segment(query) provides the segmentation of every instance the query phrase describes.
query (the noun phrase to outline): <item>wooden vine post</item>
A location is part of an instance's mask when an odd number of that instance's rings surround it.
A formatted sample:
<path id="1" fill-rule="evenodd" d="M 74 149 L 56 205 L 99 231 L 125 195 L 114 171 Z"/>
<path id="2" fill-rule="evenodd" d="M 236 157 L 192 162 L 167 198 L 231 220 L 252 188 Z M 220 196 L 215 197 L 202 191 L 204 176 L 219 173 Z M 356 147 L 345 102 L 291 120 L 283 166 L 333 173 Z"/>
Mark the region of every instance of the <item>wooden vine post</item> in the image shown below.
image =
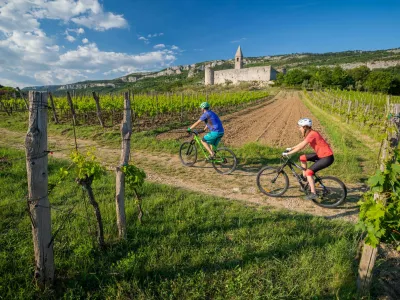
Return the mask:
<path id="1" fill-rule="evenodd" d="M 101 116 L 101 110 L 100 103 L 99 99 L 100 100 L 98 95 L 93 91 L 93 97 L 95 101 L 96 105 L 96 113 L 100 124 L 104 129 L 104 123 Z"/>
<path id="2" fill-rule="evenodd" d="M 53 113 L 53 118 L 55 123 L 57 124 L 59 123 L 55 108 L 53 97 L 52 93 L 50 91 L 49 94 L 52 109 Z"/>
<path id="3" fill-rule="evenodd" d="M 121 239 L 126 239 L 126 221 L 124 200 L 125 192 L 125 175 L 122 170 L 122 166 L 127 165 L 129 161 L 130 149 L 130 140 L 132 132 L 131 111 L 131 107 L 129 94 L 128 92 L 124 94 L 124 113 L 123 120 L 121 126 L 121 131 L 122 143 L 121 150 L 120 165 L 116 169 L 116 203 L 117 223 L 119 235 Z"/>
<path id="4" fill-rule="evenodd" d="M 48 197 L 48 173 L 47 140 L 47 106 L 48 104 L 47 93 L 29 91 L 29 126 L 25 141 L 26 151 L 26 162 L 28 185 L 28 211 L 31 217 L 35 262 L 35 271 L 34 276 L 40 286 L 44 287 L 52 284 L 54 277 L 54 261 L 51 231 L 51 216 L 50 205 Z"/>
<path id="5" fill-rule="evenodd" d="M 17 88 L 16 88 L 18 92 L 19 92 L 22 99 L 24 100 L 25 106 L 27 110 L 29 109 L 29 105 L 27 99 L 26 99 L 24 94 L 23 93 L 19 88 L 18 86 Z"/>
<path id="6" fill-rule="evenodd" d="M 76 118 L 76 115 L 72 100 L 69 91 L 67 91 L 67 100 L 69 104 L 72 115 L 74 126 L 78 125 Z"/>
<path id="7" fill-rule="evenodd" d="M 378 247 L 374 247 L 370 245 L 363 243 L 363 248 L 359 266 L 358 271 L 357 286 L 359 295 L 363 296 L 367 295 L 370 289 L 373 268 L 376 261 L 377 256 L 378 252 Z M 380 159 L 380 170 L 381 172 L 385 171 L 385 162 L 389 159 L 389 148 L 393 149 L 397 149 L 399 143 L 400 137 L 400 104 L 395 104 L 393 108 L 392 113 L 394 117 L 388 122 L 392 122 L 396 130 L 392 132 L 388 131 L 388 136 L 383 142 Z M 378 193 L 374 193 L 374 201 L 384 201 L 386 195 Z M 390 111 L 390 104 L 387 111 Z"/>

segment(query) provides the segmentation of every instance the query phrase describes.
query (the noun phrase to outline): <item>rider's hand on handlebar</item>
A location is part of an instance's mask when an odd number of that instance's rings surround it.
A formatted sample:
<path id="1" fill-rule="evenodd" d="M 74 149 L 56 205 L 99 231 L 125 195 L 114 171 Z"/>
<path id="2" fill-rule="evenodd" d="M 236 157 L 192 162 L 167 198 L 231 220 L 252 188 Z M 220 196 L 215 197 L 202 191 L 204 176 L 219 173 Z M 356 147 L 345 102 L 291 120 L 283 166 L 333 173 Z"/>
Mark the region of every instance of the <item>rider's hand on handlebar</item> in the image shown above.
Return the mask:
<path id="1" fill-rule="evenodd" d="M 282 155 L 282 156 L 287 157 L 289 156 L 287 152 L 283 152 Z"/>
<path id="2" fill-rule="evenodd" d="M 192 131 L 190 127 L 188 129 L 187 127 L 187 132 L 191 132 Z"/>

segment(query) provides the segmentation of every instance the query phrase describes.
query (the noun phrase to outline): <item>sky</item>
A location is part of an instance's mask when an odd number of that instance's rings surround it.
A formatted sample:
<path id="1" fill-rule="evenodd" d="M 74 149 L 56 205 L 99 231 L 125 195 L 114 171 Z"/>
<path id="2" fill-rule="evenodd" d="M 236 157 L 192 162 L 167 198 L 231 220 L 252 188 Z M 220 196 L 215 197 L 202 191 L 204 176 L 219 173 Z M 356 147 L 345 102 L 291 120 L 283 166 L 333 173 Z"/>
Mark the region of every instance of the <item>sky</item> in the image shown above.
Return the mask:
<path id="1" fill-rule="evenodd" d="M 197 62 L 221 59 L 232 59 L 239 44 L 245 57 L 311 52 L 318 53 L 352 50 L 371 50 L 400 48 L 400 0 L 306 0 L 246 0 L 101 0 L 0 0 L 0 84 L 15 87 L 67 84 L 85 80 L 113 79 L 135 72 L 160 70 L 170 66 L 192 64 Z"/>

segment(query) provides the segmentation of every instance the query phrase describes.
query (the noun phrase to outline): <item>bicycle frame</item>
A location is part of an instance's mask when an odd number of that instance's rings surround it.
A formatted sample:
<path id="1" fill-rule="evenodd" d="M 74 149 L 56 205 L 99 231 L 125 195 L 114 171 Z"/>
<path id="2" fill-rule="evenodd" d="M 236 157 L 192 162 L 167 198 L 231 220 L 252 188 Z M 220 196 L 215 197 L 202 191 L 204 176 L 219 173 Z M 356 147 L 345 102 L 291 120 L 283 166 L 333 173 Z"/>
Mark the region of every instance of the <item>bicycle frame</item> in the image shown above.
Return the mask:
<path id="1" fill-rule="evenodd" d="M 300 176 L 296 171 L 294 167 L 295 167 L 300 170 L 305 171 L 306 169 L 301 166 L 297 164 L 289 158 L 287 158 L 287 160 L 280 166 L 278 170 L 279 171 L 278 173 L 283 170 L 286 166 L 288 166 L 292 172 L 293 175 L 297 180 L 300 186 L 305 190 L 309 184 L 307 183 L 309 182 L 303 183 L 303 182 Z M 314 174 L 314 178 L 315 184 L 319 183 L 324 189 L 325 187 L 322 183 L 320 178 L 318 175 Z"/>
<path id="2" fill-rule="evenodd" d="M 208 158 L 208 151 L 207 151 L 202 143 L 201 138 L 198 136 L 200 132 L 192 131 L 193 135 L 193 141 L 192 139 L 191 143 L 197 143 L 203 154 L 206 159 Z M 217 157 L 211 160 L 211 161 L 215 163 L 224 163 L 224 157 L 220 158 L 221 157 Z M 209 144 L 214 152 L 217 152 L 217 149 L 215 145 Z"/>
<path id="3" fill-rule="evenodd" d="M 200 137 L 198 137 L 198 134 L 194 134 L 194 136 L 192 142 L 195 141 L 198 145 L 202 152 L 205 158 L 209 157 L 208 156 L 208 152 L 205 148 L 201 141 Z M 214 145 L 210 145 L 214 148 L 212 149 L 215 150 Z"/>

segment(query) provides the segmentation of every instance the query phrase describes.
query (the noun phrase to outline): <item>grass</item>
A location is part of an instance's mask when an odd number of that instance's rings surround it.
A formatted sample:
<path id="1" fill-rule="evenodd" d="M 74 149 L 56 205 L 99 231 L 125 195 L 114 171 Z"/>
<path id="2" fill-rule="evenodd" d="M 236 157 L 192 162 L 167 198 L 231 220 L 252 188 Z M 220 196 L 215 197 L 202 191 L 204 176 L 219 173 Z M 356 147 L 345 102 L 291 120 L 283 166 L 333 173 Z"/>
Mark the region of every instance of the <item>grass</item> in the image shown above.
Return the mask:
<path id="1" fill-rule="evenodd" d="M 311 112 L 320 122 L 329 138 L 329 142 L 333 147 L 335 162 L 328 169 L 330 175 L 338 176 L 340 178 L 345 182 L 365 182 L 367 178 L 375 172 L 376 168 L 376 163 L 379 151 L 378 147 L 374 148 L 372 143 L 367 145 L 366 141 L 362 139 L 361 135 L 357 134 L 353 128 L 335 117 L 312 104 L 307 98 L 303 96 L 304 102 Z M 324 174 L 322 170 L 320 174 Z"/>
<path id="2" fill-rule="evenodd" d="M 320 175 L 330 175 L 339 177 L 346 183 L 356 183 L 363 182 L 375 171 L 375 163 L 378 153 L 378 149 L 372 151 L 359 138 L 352 133 L 352 128 L 345 124 L 340 124 L 332 116 L 320 109 L 312 105 L 309 101 L 305 100 L 305 103 L 313 114 L 317 117 L 321 124 L 324 128 L 335 153 L 335 163 L 325 170 L 320 171 Z M 152 130 L 133 133 L 131 139 L 131 145 L 132 149 L 149 151 L 159 153 L 177 154 L 182 141 L 170 139 L 166 140 L 157 139 L 157 135 L 175 128 L 174 126 L 165 126 Z M 245 165 L 248 167 L 260 167 L 267 164 L 277 165 L 280 161 L 279 156 L 283 149 L 279 149 L 262 145 L 259 143 L 250 143 L 239 148 L 232 148 L 239 159 L 239 167 Z M 116 148 L 120 148 L 121 142 L 121 136 L 118 126 L 103 129 L 99 126 L 76 126 L 76 135 L 81 139 L 94 140 L 101 145 Z M 10 116 L 3 116 L 0 120 L 0 128 L 5 128 L 16 131 L 22 132 L 26 132 L 27 124 L 27 117 L 25 113 L 17 113 Z M 49 123 L 48 131 L 50 135 L 64 136 L 69 139 L 73 140 L 73 130 L 72 126 L 68 124 L 58 125 Z M 298 162 L 298 155 L 292 158 Z"/>
<path id="3" fill-rule="evenodd" d="M 52 205 L 52 223 L 53 233 L 59 229 L 54 246 L 56 269 L 56 280 L 54 288 L 41 292 L 32 282 L 34 261 L 29 219 L 26 213 L 23 199 L 27 188 L 24 152 L 0 148 L 0 177 L 1 183 L 0 200 L 0 299 L 30 299 L 35 298 L 62 299 L 164 299 L 208 299 L 329 299 L 336 298 L 347 299 L 355 297 L 355 267 L 354 260 L 357 236 L 352 224 L 284 211 L 276 211 L 265 207 L 247 206 L 241 203 L 189 192 L 168 186 L 146 183 L 143 192 L 144 223 L 140 225 L 136 220 L 137 213 L 129 191 L 126 203 L 128 237 L 127 241 L 118 241 L 114 206 L 115 180 L 113 174 L 107 174 L 92 185 L 103 216 L 107 249 L 101 252 L 95 243 L 93 211 L 87 208 L 81 191 L 71 177 L 55 188 L 49 197 Z M 49 158 L 49 183 L 55 183 L 58 178 L 57 172 L 59 168 L 68 166 L 70 162 Z M 76 204 L 74 214 L 64 222 L 67 210 Z"/>

